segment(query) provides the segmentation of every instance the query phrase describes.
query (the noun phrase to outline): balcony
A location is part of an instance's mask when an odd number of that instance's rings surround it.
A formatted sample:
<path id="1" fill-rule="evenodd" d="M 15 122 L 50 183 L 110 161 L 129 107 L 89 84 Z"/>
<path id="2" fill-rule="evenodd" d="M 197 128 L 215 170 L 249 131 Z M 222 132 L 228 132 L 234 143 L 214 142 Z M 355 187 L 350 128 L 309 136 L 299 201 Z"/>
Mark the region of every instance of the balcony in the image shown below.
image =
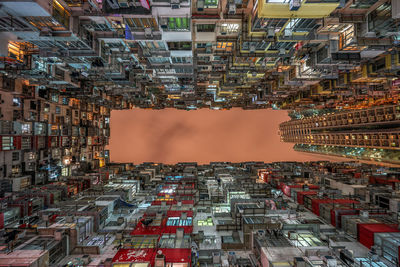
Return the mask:
<path id="1" fill-rule="evenodd" d="M 56 0 L 54 0 L 53 3 L 53 10 L 52 15 L 54 19 L 55 19 L 67 29 L 69 29 L 70 23 L 70 13 Z"/>
<path id="2" fill-rule="evenodd" d="M 258 3 L 258 17 L 277 18 L 321 18 L 329 16 L 339 5 L 340 0 L 326 1 L 320 1 L 316 2 L 312 1 L 306 1 L 302 3 L 300 7 L 296 10 L 290 8 L 289 1 L 285 0 L 263 0 Z"/>

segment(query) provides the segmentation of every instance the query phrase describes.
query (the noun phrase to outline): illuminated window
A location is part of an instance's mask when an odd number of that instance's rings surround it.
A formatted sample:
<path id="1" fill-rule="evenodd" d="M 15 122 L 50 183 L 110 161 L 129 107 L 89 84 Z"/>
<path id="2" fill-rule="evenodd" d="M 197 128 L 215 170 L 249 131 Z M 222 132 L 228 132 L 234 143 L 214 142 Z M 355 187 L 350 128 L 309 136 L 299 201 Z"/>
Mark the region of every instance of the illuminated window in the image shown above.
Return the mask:
<path id="1" fill-rule="evenodd" d="M 62 167 L 61 175 L 64 176 L 69 176 L 69 167 L 64 167 L 63 169 Z"/>
<path id="2" fill-rule="evenodd" d="M 210 217 L 205 220 L 199 220 L 197 224 L 199 225 L 197 226 L 213 226 L 213 219 Z"/>
<path id="3" fill-rule="evenodd" d="M 168 18 L 167 25 L 162 26 L 164 30 L 169 31 L 189 31 L 190 29 L 190 19 L 186 17 L 179 17 L 175 18 Z"/>
<path id="4" fill-rule="evenodd" d="M 36 157 L 35 153 L 31 152 L 28 152 L 27 155 L 27 159 L 30 160 L 35 160 L 36 158 Z"/>
<path id="5" fill-rule="evenodd" d="M 18 165 L 13 165 L 12 168 L 12 174 L 14 175 L 18 175 L 20 172 L 20 166 Z M 26 186 L 22 186 L 22 180 L 21 183 L 21 188 L 23 187 L 27 187 Z"/>
<path id="6" fill-rule="evenodd" d="M 25 123 L 21 125 L 21 128 L 22 134 L 29 134 L 31 130 L 31 125 L 29 123 Z"/>
<path id="7" fill-rule="evenodd" d="M 15 106 L 19 107 L 21 105 L 21 101 L 20 98 L 16 97 L 13 97 L 13 106 Z"/>
<path id="8" fill-rule="evenodd" d="M 192 217 L 188 217 L 187 219 L 181 219 L 178 217 L 169 217 L 166 225 L 169 226 L 191 226 L 192 224 Z"/>
<path id="9" fill-rule="evenodd" d="M 44 108 L 44 112 L 49 112 L 50 110 L 50 105 L 49 104 L 45 104 Z"/>
<path id="10" fill-rule="evenodd" d="M 70 15 L 68 11 L 56 0 L 53 0 L 53 18 L 57 19 L 56 20 L 67 28 L 69 27 L 69 23 Z"/>
<path id="11" fill-rule="evenodd" d="M 2 139 L 2 150 L 10 150 L 14 148 L 13 145 L 13 137 L 9 136 L 3 136 Z"/>
<path id="12" fill-rule="evenodd" d="M 238 33 L 239 31 L 239 24 L 231 23 L 225 23 L 221 25 L 221 34 L 225 33 L 226 34 L 231 34 Z"/>
<path id="13" fill-rule="evenodd" d="M 351 48 L 353 45 L 355 39 L 354 38 L 354 25 L 350 25 L 347 27 L 340 33 L 339 38 L 339 49 L 342 50 L 342 49 L 347 50 L 351 49 Z"/>
<path id="14" fill-rule="evenodd" d="M 231 42 L 217 42 L 217 44 L 216 48 L 219 49 L 228 51 L 232 51 L 233 45 L 233 43 Z"/>

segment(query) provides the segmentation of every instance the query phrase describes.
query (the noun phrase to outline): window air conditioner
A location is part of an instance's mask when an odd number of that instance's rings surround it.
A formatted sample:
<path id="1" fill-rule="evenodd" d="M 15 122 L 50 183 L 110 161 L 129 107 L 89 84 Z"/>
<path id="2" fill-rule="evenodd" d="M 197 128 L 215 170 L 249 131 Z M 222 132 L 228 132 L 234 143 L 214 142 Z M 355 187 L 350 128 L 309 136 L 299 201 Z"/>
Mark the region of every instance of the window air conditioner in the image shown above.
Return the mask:
<path id="1" fill-rule="evenodd" d="M 145 31 L 145 37 L 148 38 L 154 37 L 153 36 L 152 29 L 150 28 L 146 28 L 144 29 Z"/>
<path id="2" fill-rule="evenodd" d="M 167 29 L 168 27 L 168 19 L 166 18 L 160 18 L 159 21 L 159 23 L 162 29 Z"/>
<path id="3" fill-rule="evenodd" d="M 289 28 L 285 28 L 284 32 L 284 36 L 287 37 L 291 37 L 293 33 L 292 31 L 293 30 Z"/>
<path id="4" fill-rule="evenodd" d="M 197 3 L 197 11 L 201 12 L 204 11 L 204 0 L 198 0 Z"/>
<path id="5" fill-rule="evenodd" d="M 301 0 L 291 0 L 289 4 L 289 7 L 290 11 L 297 11 L 301 6 Z"/>
<path id="6" fill-rule="evenodd" d="M 249 49 L 250 53 L 255 53 L 256 51 L 256 44 L 255 43 L 251 43 Z"/>
<path id="7" fill-rule="evenodd" d="M 234 3 L 230 3 L 229 5 L 228 12 L 229 15 L 233 15 L 236 14 L 236 5 Z"/>
<path id="8" fill-rule="evenodd" d="M 274 38 L 275 34 L 275 29 L 273 27 L 269 27 L 267 33 L 267 37 L 270 38 Z"/>
<path id="9" fill-rule="evenodd" d="M 118 1 L 119 7 L 124 8 L 128 8 L 129 6 L 128 1 L 126 0 L 120 0 Z"/>
<path id="10" fill-rule="evenodd" d="M 179 9 L 180 7 L 180 0 L 170 0 L 171 8 L 174 9 Z"/>

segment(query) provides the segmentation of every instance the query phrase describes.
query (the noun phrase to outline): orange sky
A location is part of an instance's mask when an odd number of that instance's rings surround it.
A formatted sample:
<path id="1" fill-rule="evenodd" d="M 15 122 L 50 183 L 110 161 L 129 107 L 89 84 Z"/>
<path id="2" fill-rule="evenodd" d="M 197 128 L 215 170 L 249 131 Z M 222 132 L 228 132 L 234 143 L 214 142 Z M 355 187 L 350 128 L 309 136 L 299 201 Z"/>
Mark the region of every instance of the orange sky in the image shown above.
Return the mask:
<path id="1" fill-rule="evenodd" d="M 235 109 L 220 111 L 205 109 L 190 111 L 172 109 L 156 110 L 135 109 L 131 110 L 114 110 L 111 114 L 111 135 L 109 147 L 112 162 L 131 162 L 138 164 L 145 162 L 155 162 L 171 164 L 187 161 L 202 163 L 208 163 L 212 161 L 229 161 L 233 162 L 250 161 L 304 161 L 338 159 L 321 155 L 297 152 L 292 149 L 293 144 L 280 142 L 278 134 L 278 127 L 280 123 L 289 119 L 287 111 L 262 109 L 258 110 L 249 110 Z"/>

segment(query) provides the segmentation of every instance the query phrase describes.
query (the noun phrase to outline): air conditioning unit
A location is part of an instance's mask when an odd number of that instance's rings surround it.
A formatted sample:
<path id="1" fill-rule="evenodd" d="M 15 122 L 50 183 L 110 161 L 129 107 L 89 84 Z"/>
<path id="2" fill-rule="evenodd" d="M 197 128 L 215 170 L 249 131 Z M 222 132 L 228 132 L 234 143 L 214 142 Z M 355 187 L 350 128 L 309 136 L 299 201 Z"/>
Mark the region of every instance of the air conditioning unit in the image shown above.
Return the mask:
<path id="1" fill-rule="evenodd" d="M 128 8 L 129 6 L 129 4 L 127 0 L 120 0 L 118 1 L 119 7 L 124 8 Z"/>
<path id="2" fill-rule="evenodd" d="M 284 32 L 284 36 L 287 37 L 291 37 L 293 33 L 292 31 L 293 30 L 289 28 L 285 28 Z"/>
<path id="3" fill-rule="evenodd" d="M 168 27 L 168 19 L 166 18 L 160 18 L 159 21 L 159 23 L 162 29 L 167 29 Z"/>
<path id="4" fill-rule="evenodd" d="M 153 33 L 151 28 L 146 28 L 144 29 L 145 33 L 145 37 L 147 38 L 149 38 L 153 37 Z"/>
<path id="5" fill-rule="evenodd" d="M 301 0 L 291 0 L 289 4 L 289 7 L 290 11 L 297 11 L 301 6 Z"/>
<path id="6" fill-rule="evenodd" d="M 228 14 L 231 15 L 235 15 L 236 13 L 236 5 L 234 3 L 230 3 L 228 6 Z"/>
<path id="7" fill-rule="evenodd" d="M 251 53 L 255 53 L 256 51 L 256 44 L 255 43 L 251 43 L 249 47 L 250 54 Z"/>
<path id="8" fill-rule="evenodd" d="M 179 9 L 180 7 L 180 0 L 170 0 L 171 8 L 174 9 Z"/>
<path id="9" fill-rule="evenodd" d="M 274 38 L 275 34 L 275 29 L 273 27 L 269 27 L 267 31 L 267 37 L 270 38 Z"/>
<path id="10" fill-rule="evenodd" d="M 333 53 L 337 53 L 339 49 L 339 47 L 338 49 L 339 44 L 338 40 L 330 40 L 329 43 L 329 50 L 331 51 L 328 51 L 332 54 Z"/>
<path id="11" fill-rule="evenodd" d="M 279 54 L 280 56 L 284 56 L 286 54 L 286 50 L 284 48 L 280 48 L 279 50 Z"/>
<path id="12" fill-rule="evenodd" d="M 201 12 L 204 11 L 204 0 L 198 0 L 197 3 L 197 11 Z"/>
<path id="13" fill-rule="evenodd" d="M 225 26 L 221 26 L 220 30 L 220 34 L 222 35 L 226 35 L 227 33 L 227 27 Z"/>

